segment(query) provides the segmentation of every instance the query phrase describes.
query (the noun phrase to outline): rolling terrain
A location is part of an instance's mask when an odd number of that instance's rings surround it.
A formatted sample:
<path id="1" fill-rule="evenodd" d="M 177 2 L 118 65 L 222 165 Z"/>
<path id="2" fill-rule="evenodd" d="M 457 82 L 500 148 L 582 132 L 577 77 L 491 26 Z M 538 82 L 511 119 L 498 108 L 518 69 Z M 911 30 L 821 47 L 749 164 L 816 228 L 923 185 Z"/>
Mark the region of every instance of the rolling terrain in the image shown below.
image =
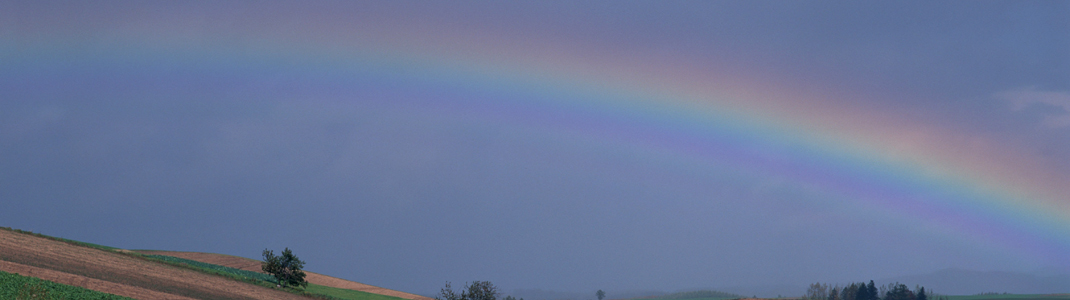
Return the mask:
<path id="1" fill-rule="evenodd" d="M 137 299 L 311 299 L 307 296 L 275 289 L 148 259 L 144 256 L 131 251 L 47 237 L 2 228 L 0 232 L 0 270 L 69 285 Z M 371 293 L 394 299 L 428 300 L 426 297 L 381 288 L 314 273 L 309 273 L 307 278 L 312 285 L 322 285 L 316 290 L 328 290 L 335 295 Z M 224 255 L 200 253 L 155 251 L 154 255 L 164 253 L 184 256 L 194 260 L 259 271 L 259 261 Z M 254 262 L 257 269 L 252 268 Z"/>
<path id="2" fill-rule="evenodd" d="M 210 253 L 145 250 L 134 250 L 134 252 L 150 255 L 160 255 L 171 256 L 249 271 L 260 272 L 261 262 L 257 260 L 242 257 Z M 311 272 L 306 271 L 306 279 L 309 283 L 314 284 L 344 289 L 355 290 L 413 300 L 430 300 L 433 298 L 388 289 L 351 281 Z"/>
<path id="3" fill-rule="evenodd" d="M 47 280 L 53 282 L 136 299 L 314 299 L 308 295 L 297 294 L 207 272 L 188 265 L 166 263 L 154 258 L 163 256 L 171 259 L 182 260 L 190 264 L 205 264 L 238 272 L 260 272 L 260 261 L 248 258 L 210 253 L 149 250 L 126 250 L 28 233 L 0 227 L 0 271 Z M 359 300 L 433 300 L 427 297 L 378 287 L 306 271 L 309 287 L 304 291 L 317 294 L 320 299 Z M 1070 294 L 1004 294 L 990 293 L 970 296 L 941 296 L 941 300 L 1069 300 Z M 740 299 L 744 296 L 712 291 L 694 291 L 630 299 L 657 300 L 717 300 Z M 954 278 L 971 279 L 967 276 L 949 276 Z"/>

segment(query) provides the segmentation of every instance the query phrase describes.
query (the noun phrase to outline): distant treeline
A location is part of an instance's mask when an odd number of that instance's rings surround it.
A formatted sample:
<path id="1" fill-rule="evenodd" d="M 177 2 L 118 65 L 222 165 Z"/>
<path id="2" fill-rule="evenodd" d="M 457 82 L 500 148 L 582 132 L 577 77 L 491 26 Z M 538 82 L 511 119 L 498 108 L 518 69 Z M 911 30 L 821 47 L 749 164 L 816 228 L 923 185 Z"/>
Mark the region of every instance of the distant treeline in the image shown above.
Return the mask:
<path id="1" fill-rule="evenodd" d="M 931 291 L 926 291 L 924 287 L 920 287 L 916 286 L 914 290 L 901 283 L 892 283 L 877 287 L 872 280 L 867 284 L 863 282 L 854 283 L 844 286 L 837 285 L 833 286 L 828 284 L 818 283 L 811 284 L 803 298 L 805 300 L 946 300 L 946 297 L 934 297 Z"/>
<path id="2" fill-rule="evenodd" d="M 713 298 L 727 298 L 731 299 L 746 298 L 745 296 L 712 290 L 700 290 L 698 291 L 680 292 L 668 294 L 645 296 L 628 298 L 631 299 L 645 299 L 668 300 L 704 299 Z"/>

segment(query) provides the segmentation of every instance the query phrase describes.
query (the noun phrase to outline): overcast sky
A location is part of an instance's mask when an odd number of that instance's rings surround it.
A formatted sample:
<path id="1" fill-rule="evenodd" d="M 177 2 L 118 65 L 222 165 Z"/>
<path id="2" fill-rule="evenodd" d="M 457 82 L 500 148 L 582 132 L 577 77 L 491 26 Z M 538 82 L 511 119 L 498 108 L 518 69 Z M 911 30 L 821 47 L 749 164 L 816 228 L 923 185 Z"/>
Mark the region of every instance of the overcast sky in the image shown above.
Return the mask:
<path id="1" fill-rule="evenodd" d="M 1070 6 L 1058 1 L 876 2 L 537 1 L 533 2 L 130 2 L 0 1 L 0 225 L 122 248 L 211 252 L 258 258 L 261 250 L 291 247 L 311 271 L 408 292 L 433 294 L 447 281 L 490 280 L 504 289 L 535 288 L 571 291 L 671 290 L 746 285 L 860 281 L 954 268 L 1029 272 L 1050 267 L 1070 268 Z"/>

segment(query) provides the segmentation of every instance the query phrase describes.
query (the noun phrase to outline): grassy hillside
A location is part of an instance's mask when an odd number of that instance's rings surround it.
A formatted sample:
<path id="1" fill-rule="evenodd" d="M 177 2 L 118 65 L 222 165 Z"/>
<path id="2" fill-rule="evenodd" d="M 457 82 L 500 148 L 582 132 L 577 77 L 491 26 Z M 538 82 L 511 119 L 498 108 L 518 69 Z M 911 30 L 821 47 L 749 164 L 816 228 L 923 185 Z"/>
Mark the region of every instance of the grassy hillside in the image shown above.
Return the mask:
<path id="1" fill-rule="evenodd" d="M 192 268 L 196 268 L 214 274 L 218 274 L 254 283 L 266 283 L 271 286 L 276 283 L 275 278 L 267 274 L 249 271 L 218 265 L 195 261 L 187 259 L 162 255 L 144 255 L 147 257 L 170 263 L 185 265 Z M 304 294 L 317 298 L 326 299 L 349 300 L 406 300 L 401 298 L 353 290 L 337 288 L 313 284 L 309 284 L 304 290 Z"/>
<path id="2" fill-rule="evenodd" d="M 156 260 L 167 263 L 195 269 L 207 273 L 220 275 L 253 283 L 265 282 L 269 286 L 277 284 L 277 280 L 273 276 L 266 274 L 238 269 L 181 258 L 162 255 L 149 255 L 137 254 L 142 255 L 146 258 Z"/>
<path id="3" fill-rule="evenodd" d="M 132 250 L 135 252 L 147 255 L 158 255 L 175 257 L 193 261 L 239 269 L 247 271 L 259 273 L 261 270 L 261 261 L 243 257 L 210 253 L 192 252 L 161 251 L 153 250 Z M 324 286 L 365 292 L 376 294 L 415 300 L 433 300 L 428 297 L 388 289 L 346 280 L 312 272 L 306 272 L 306 279 L 309 283 Z"/>
<path id="4" fill-rule="evenodd" d="M 198 299 L 210 298 L 275 299 L 306 298 L 349 300 L 406 300 L 401 298 L 360 291 L 316 285 L 311 285 L 306 289 L 277 289 L 274 277 L 265 274 L 169 256 L 141 254 L 110 247 L 49 236 L 41 234 L 0 227 L 0 265 L 10 271 L 31 274 L 71 284 L 82 285 L 87 281 L 108 282 L 110 292 L 138 298 L 168 298 L 167 294 Z M 31 280 L 45 282 L 48 287 L 59 287 L 63 284 L 11 274 L 3 278 L 4 283 Z M 14 299 L 5 294 L 0 294 L 0 299 Z M 57 289 L 55 295 L 66 295 L 61 290 Z M 99 296 L 91 299 L 112 299 Z M 66 297 L 64 299 L 86 299 Z M 95 289 L 100 287 L 89 285 Z"/>
<path id="5" fill-rule="evenodd" d="M 83 243 L 12 230 L 0 230 L 0 269 L 10 273 L 14 272 L 65 284 L 79 286 L 114 294 L 141 299 L 307 299 L 305 297 L 284 291 L 245 283 L 220 276 L 197 271 L 193 269 L 164 263 L 117 249 L 90 245 Z"/>
<path id="6" fill-rule="evenodd" d="M 309 284 L 306 291 L 312 294 L 322 296 L 327 296 L 334 299 L 355 300 L 405 300 L 401 298 L 377 294 L 360 291 L 345 289 L 312 284 Z"/>

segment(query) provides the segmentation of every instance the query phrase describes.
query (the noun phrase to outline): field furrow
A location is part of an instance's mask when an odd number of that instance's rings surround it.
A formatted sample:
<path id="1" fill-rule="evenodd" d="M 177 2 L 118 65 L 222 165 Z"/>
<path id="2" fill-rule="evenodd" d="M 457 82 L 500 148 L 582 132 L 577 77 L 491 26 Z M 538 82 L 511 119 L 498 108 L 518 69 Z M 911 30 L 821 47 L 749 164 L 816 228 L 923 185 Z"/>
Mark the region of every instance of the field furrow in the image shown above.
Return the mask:
<path id="1" fill-rule="evenodd" d="M 154 262 L 109 251 L 77 246 L 54 240 L 0 229 L 0 261 L 15 263 L 4 265 L 13 268 L 17 265 L 36 268 L 36 270 L 50 270 L 74 276 L 68 278 L 73 285 L 89 287 L 100 281 L 157 292 L 161 294 L 145 294 L 137 299 L 181 299 L 168 297 L 177 296 L 198 299 L 309 299 L 298 295 L 240 282 L 191 270 Z"/>

